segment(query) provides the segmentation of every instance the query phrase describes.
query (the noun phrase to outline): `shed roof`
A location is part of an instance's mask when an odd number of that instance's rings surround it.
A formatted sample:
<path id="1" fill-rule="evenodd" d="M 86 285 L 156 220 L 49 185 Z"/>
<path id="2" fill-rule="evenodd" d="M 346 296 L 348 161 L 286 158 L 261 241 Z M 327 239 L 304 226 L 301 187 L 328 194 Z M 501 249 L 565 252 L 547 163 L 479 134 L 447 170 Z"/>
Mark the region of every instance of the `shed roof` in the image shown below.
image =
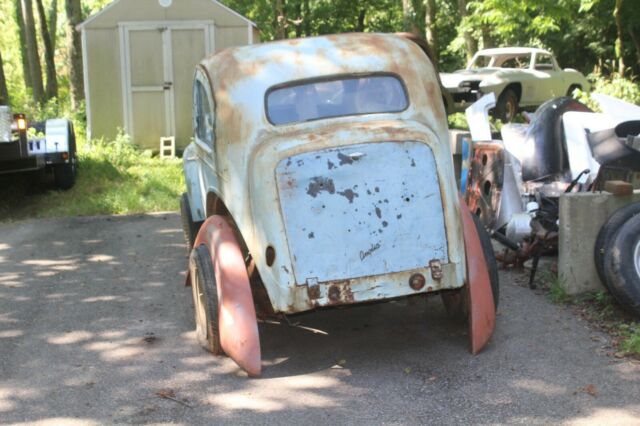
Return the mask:
<path id="1" fill-rule="evenodd" d="M 138 4 L 142 4 L 142 0 L 114 0 L 98 12 L 92 15 L 75 28 L 80 31 L 93 24 L 97 24 L 100 20 L 107 17 L 111 11 L 119 7 L 124 7 L 125 3 L 130 2 Z M 257 28 L 255 23 L 239 13 L 220 2 L 216 0 L 200 0 L 206 3 L 210 3 L 216 7 L 220 8 L 231 15 L 247 24 Z M 176 0 L 170 7 L 175 7 L 184 5 L 187 0 Z M 157 4 L 157 0 L 147 0 L 149 1 Z"/>

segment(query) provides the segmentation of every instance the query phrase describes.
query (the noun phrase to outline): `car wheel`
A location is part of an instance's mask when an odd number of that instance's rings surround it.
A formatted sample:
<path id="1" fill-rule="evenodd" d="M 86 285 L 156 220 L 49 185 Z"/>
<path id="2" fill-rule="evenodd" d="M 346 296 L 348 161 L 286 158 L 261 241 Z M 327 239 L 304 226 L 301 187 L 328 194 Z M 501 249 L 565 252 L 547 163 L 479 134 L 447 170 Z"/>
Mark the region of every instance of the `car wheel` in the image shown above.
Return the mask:
<path id="1" fill-rule="evenodd" d="M 494 304 L 496 311 L 499 303 L 499 278 L 498 267 L 490 237 L 480 220 L 476 215 L 472 215 L 478 233 L 489 275 Z M 467 295 L 468 293 L 465 287 L 457 290 L 447 290 L 440 293 L 447 312 L 450 316 L 462 319 L 466 319 L 469 311 L 468 306 L 469 301 Z"/>
<path id="2" fill-rule="evenodd" d="M 203 222 L 194 222 L 191 211 L 189 199 L 187 193 L 183 193 L 180 200 L 180 205 L 182 226 L 185 240 L 187 244 L 187 250 L 190 252 L 193 247 L 196 237 L 201 226 Z"/>
<path id="3" fill-rule="evenodd" d="M 611 240 L 623 224 L 636 215 L 640 214 L 640 203 L 633 203 L 617 210 L 610 216 L 602 227 L 601 227 L 596 240 L 594 250 L 594 259 L 597 272 L 602 283 L 606 286 L 608 286 L 604 271 L 605 253 L 608 246 Z"/>
<path id="4" fill-rule="evenodd" d="M 54 173 L 54 178 L 55 186 L 59 189 L 63 190 L 67 190 L 73 187 L 75 183 L 76 179 L 77 169 L 77 158 L 75 152 L 71 152 L 70 155 L 69 162 L 64 164 L 56 164 L 53 169 Z"/>
<path id="5" fill-rule="evenodd" d="M 501 120 L 506 123 L 511 122 L 515 117 L 518 111 L 518 98 L 515 92 L 511 89 L 505 89 L 498 98 L 494 112 L 495 117 Z"/>
<path id="6" fill-rule="evenodd" d="M 578 85 L 579 84 L 575 84 L 570 86 L 567 92 L 567 96 L 572 97 L 573 97 L 573 92 L 577 89 L 582 90 L 582 86 Z"/>
<path id="7" fill-rule="evenodd" d="M 620 226 L 618 231 L 609 242 L 605 250 L 604 274 L 610 291 L 616 300 L 626 309 L 636 315 L 640 315 L 640 215 L 635 215 Z"/>
<path id="8" fill-rule="evenodd" d="M 202 245 L 192 250 L 190 258 L 190 272 L 196 330 L 196 337 L 199 344 L 205 349 L 215 355 L 220 355 L 224 354 L 220 341 L 217 287 L 215 277 L 213 266 L 211 260 L 210 253 L 206 246 Z"/>

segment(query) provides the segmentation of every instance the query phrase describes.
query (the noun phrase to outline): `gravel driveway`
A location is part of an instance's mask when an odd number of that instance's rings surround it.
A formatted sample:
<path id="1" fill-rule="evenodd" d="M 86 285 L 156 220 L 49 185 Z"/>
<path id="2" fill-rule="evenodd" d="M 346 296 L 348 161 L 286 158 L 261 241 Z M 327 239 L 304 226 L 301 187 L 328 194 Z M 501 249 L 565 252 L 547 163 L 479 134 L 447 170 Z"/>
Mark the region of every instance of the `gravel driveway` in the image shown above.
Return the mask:
<path id="1" fill-rule="evenodd" d="M 447 320 L 438 297 L 317 312 L 293 317 L 300 325 L 260 324 L 264 369 L 261 379 L 249 379 L 227 358 L 215 358 L 199 348 L 194 339 L 190 289 L 183 287 L 186 253 L 176 213 L 138 216 L 77 218 L 32 221 L 0 225 L 0 421 L 4 424 L 119 424 L 126 423 L 213 424 L 588 424 L 640 424 L 640 364 L 607 356 L 608 337 L 590 329 L 565 307 L 555 305 L 520 284 L 526 279 L 519 273 L 502 273 L 498 328 L 489 347 L 476 358 L 468 354 L 465 327 Z"/>

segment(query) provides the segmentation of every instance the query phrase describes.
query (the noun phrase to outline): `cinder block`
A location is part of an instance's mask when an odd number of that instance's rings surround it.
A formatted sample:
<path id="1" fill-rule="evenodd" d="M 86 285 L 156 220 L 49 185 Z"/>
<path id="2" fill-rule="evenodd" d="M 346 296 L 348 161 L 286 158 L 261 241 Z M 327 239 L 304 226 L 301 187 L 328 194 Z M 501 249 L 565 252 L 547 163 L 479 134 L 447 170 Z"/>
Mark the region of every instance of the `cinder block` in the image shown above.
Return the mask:
<path id="1" fill-rule="evenodd" d="M 635 190 L 632 195 L 622 196 L 615 196 L 607 192 L 563 194 L 560 198 L 559 224 L 560 222 L 558 270 L 567 294 L 574 295 L 587 292 L 601 291 L 605 290 L 603 283 L 601 283 L 596 270 L 594 260 L 594 246 L 599 230 L 611 214 L 621 207 L 627 204 L 640 201 L 640 190 Z"/>

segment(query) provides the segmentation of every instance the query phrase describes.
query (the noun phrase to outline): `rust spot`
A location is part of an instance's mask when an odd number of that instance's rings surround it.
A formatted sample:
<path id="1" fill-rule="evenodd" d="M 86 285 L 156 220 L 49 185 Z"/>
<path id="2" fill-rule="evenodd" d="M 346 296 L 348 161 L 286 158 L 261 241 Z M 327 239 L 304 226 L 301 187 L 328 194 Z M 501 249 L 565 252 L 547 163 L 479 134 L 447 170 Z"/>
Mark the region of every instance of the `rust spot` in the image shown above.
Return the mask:
<path id="1" fill-rule="evenodd" d="M 310 285 L 312 286 L 308 286 L 308 295 L 310 299 L 315 300 L 320 298 L 320 289 L 319 285 Z"/>
<path id="2" fill-rule="evenodd" d="M 323 177 L 313 177 L 307 189 L 307 194 L 313 197 L 317 197 L 319 193 L 323 192 L 327 192 L 330 194 L 335 194 L 335 186 L 333 180 L 329 178 Z"/>
<path id="3" fill-rule="evenodd" d="M 421 290 L 424 286 L 426 282 L 426 281 L 425 277 L 421 274 L 420 273 L 416 273 L 411 276 L 409 280 L 409 284 L 412 289 L 416 291 L 417 291 Z"/>
<path id="4" fill-rule="evenodd" d="M 344 190 L 346 191 L 341 191 L 337 193 L 342 196 L 343 196 L 349 200 L 349 203 L 353 203 L 353 200 L 354 198 L 359 196 L 357 192 L 356 194 L 353 190 L 349 189 Z"/>
<path id="5" fill-rule="evenodd" d="M 339 161 L 339 165 L 348 165 L 353 164 L 354 160 L 350 156 L 340 153 L 337 154 Z"/>
<path id="6" fill-rule="evenodd" d="M 375 208 L 375 212 L 377 217 L 380 218 L 382 217 L 380 208 L 376 206 Z"/>
<path id="7" fill-rule="evenodd" d="M 308 238 L 311 239 L 315 238 L 314 232 L 310 232 L 308 235 Z"/>
<path id="8" fill-rule="evenodd" d="M 329 288 L 328 295 L 329 300 L 334 303 L 338 302 L 340 299 L 340 288 L 336 285 L 334 285 Z"/>
<path id="9" fill-rule="evenodd" d="M 329 160 L 327 160 L 327 166 L 329 170 L 330 170 L 336 167 L 334 163 Z"/>

